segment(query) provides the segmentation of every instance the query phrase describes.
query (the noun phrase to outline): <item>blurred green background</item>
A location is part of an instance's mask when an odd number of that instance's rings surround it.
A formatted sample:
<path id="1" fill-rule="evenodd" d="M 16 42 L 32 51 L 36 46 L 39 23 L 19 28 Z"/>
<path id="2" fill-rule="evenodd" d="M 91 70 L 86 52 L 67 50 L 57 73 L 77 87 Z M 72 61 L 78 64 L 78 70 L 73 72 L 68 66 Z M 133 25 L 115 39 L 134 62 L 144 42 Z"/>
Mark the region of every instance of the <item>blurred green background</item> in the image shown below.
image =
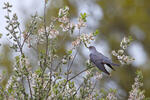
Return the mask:
<path id="1" fill-rule="evenodd" d="M 143 82 L 144 84 L 143 89 L 145 89 L 145 96 L 148 97 L 150 96 L 150 69 L 149 65 L 150 65 L 149 59 L 150 55 L 150 0 L 79 0 L 52 0 L 48 3 L 47 16 L 47 24 L 49 24 L 52 16 L 57 16 L 59 8 L 65 6 L 65 5 L 69 6 L 70 10 L 70 16 L 73 21 L 77 20 L 77 16 L 78 17 L 82 11 L 82 13 L 86 12 L 88 16 L 87 23 L 88 27 L 81 30 L 81 32 L 85 32 L 88 33 L 96 30 L 97 29 L 101 32 L 97 37 L 95 42 L 91 44 L 96 46 L 98 50 L 107 56 L 112 58 L 114 62 L 118 62 L 112 57 L 111 53 L 112 50 L 116 50 L 120 48 L 120 43 L 121 39 L 125 36 L 132 36 L 134 41 L 132 42 L 130 46 L 127 50 L 127 53 L 135 58 L 135 60 L 132 64 L 128 65 L 121 66 L 120 68 L 116 68 L 116 71 L 112 71 L 112 78 L 106 76 L 102 79 L 97 87 L 101 89 L 102 87 L 107 89 L 112 88 L 116 88 L 118 91 L 118 95 L 120 99 L 128 97 L 128 92 L 132 89 L 131 85 L 133 84 L 135 76 L 136 69 L 141 69 L 143 73 L 144 78 Z M 12 2 L 18 2 L 17 10 L 19 9 L 20 14 L 23 18 L 19 18 L 19 20 L 23 20 L 22 27 L 24 28 L 30 20 L 30 13 L 33 13 L 32 10 L 37 11 L 41 16 L 43 13 L 43 9 L 42 9 L 44 2 L 39 0 L 31 0 L 29 8 L 31 9 L 27 9 L 23 6 L 23 3 L 18 4 L 22 1 L 11 1 Z M 6 70 L 7 75 L 3 84 L 7 83 L 7 79 L 12 71 L 12 62 L 13 64 L 12 56 L 12 52 L 7 45 L 1 46 L 0 61 L 1 70 Z M 85 47 L 81 48 L 73 67 L 74 73 L 78 73 L 80 70 L 85 68 L 85 62 L 88 58 L 89 54 Z M 61 47 L 56 52 L 60 54 L 64 54 L 67 44 L 73 41 L 70 36 L 66 36 L 66 40 L 62 40 L 57 44 Z M 29 54 L 31 59 L 36 63 L 37 56 L 34 56 L 37 54 L 30 49 L 26 49 L 25 52 L 28 56 Z M 77 80 L 81 80 L 79 76 Z M 24 0 L 21 2 L 26 2 Z M 63 37 L 65 35 L 65 34 L 61 36 Z M 5 32 L 2 33 L 5 34 Z M 5 12 L 3 15 L 4 16 Z"/>

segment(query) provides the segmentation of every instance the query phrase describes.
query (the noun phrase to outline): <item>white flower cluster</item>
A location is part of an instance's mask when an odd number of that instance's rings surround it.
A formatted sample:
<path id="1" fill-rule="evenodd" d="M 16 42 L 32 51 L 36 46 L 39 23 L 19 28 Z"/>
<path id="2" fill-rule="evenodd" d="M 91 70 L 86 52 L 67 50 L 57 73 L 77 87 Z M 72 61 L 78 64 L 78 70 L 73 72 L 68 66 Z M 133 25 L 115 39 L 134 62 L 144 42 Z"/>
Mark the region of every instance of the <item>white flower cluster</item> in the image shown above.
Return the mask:
<path id="1" fill-rule="evenodd" d="M 69 60 L 73 59 L 73 56 L 71 55 L 66 55 L 68 56 L 64 56 L 62 60 L 61 59 L 62 64 L 67 64 Z"/>
<path id="2" fill-rule="evenodd" d="M 52 24 L 48 27 L 46 27 L 46 32 L 48 33 L 48 37 L 49 39 L 53 39 L 57 37 L 59 35 L 59 31 L 55 29 L 54 28 L 53 23 L 50 23 Z M 39 35 L 38 36 L 37 41 L 40 43 L 44 42 L 46 37 L 45 36 L 45 30 L 43 26 L 42 28 L 38 30 Z"/>
<path id="3" fill-rule="evenodd" d="M 13 76 L 11 76 L 8 81 L 6 85 L 6 89 L 9 89 L 11 86 L 13 82 Z"/>
<path id="4" fill-rule="evenodd" d="M 120 62 L 122 64 L 128 64 L 132 62 L 133 60 L 134 62 L 134 58 L 130 56 L 125 55 L 125 49 L 127 48 L 131 41 L 129 38 L 125 37 L 124 37 L 120 44 L 120 47 L 123 48 L 117 51 L 113 50 L 112 53 L 116 58 L 117 56 L 117 58 Z"/>
<path id="5" fill-rule="evenodd" d="M 86 27 L 86 24 L 80 17 L 77 25 L 77 28 L 80 29 L 82 27 Z"/>
<path id="6" fill-rule="evenodd" d="M 67 64 L 67 60 L 63 58 L 61 62 L 64 64 Z"/>
<path id="7" fill-rule="evenodd" d="M 106 100 L 117 100 L 117 99 L 116 95 L 112 92 L 108 93 L 108 94 L 106 98 Z"/>
<path id="8" fill-rule="evenodd" d="M 31 86 L 31 87 L 35 88 L 33 87 L 36 87 L 36 80 L 38 76 L 36 73 L 32 73 Z"/>
<path id="9" fill-rule="evenodd" d="M 62 17 L 69 14 L 68 11 L 69 13 L 69 8 L 70 7 L 66 6 L 63 8 L 59 9 L 58 17 Z"/>
<path id="10" fill-rule="evenodd" d="M 60 9 L 58 14 L 58 18 L 55 19 L 59 20 L 57 21 L 61 23 L 60 27 L 62 28 L 62 31 L 67 32 L 65 31 L 73 30 L 75 28 L 75 24 L 70 22 L 70 18 L 68 16 L 69 12 L 69 8 L 67 7 L 62 8 Z"/>
<path id="11" fill-rule="evenodd" d="M 64 17 L 58 18 L 58 20 L 59 22 L 64 23 L 69 23 L 69 17 L 68 19 L 67 15 L 62 16 Z"/>
<path id="12" fill-rule="evenodd" d="M 87 34 L 83 33 L 82 35 L 81 33 L 80 39 L 85 45 L 86 46 L 88 47 L 88 44 L 90 44 L 92 39 L 93 40 L 94 40 L 94 36 L 93 33 Z"/>
<path id="13" fill-rule="evenodd" d="M 55 29 L 50 29 L 52 30 L 48 30 L 49 34 L 50 34 L 49 37 L 50 39 L 58 37 L 56 36 L 59 35 L 59 31 L 58 31 Z"/>
<path id="14" fill-rule="evenodd" d="M 124 37 L 120 44 L 120 47 L 124 49 L 124 50 L 128 47 L 131 42 L 132 39 L 130 39 L 126 37 Z"/>
<path id="15" fill-rule="evenodd" d="M 71 29 L 71 30 L 75 28 L 75 24 L 73 23 L 69 23 L 65 24 L 61 24 L 60 26 L 62 29 L 62 31 L 66 32 L 67 31 Z"/>
<path id="16" fill-rule="evenodd" d="M 72 31 L 76 26 L 79 30 L 81 27 L 85 27 L 86 26 L 85 22 L 81 16 L 79 17 L 78 22 L 76 25 L 74 23 L 70 22 L 70 18 L 68 18 L 69 10 L 69 9 L 66 5 L 66 7 L 60 9 L 58 14 L 58 18 L 55 18 L 55 20 L 59 20 L 57 21 L 61 23 L 61 25 L 60 26 L 64 32 L 71 30 Z"/>
<path id="17" fill-rule="evenodd" d="M 82 41 L 87 48 L 89 43 L 90 44 L 93 39 L 94 41 L 94 37 L 93 33 L 88 34 L 82 33 L 76 40 L 72 42 L 73 48 L 77 47 L 81 42 Z"/>
<path id="18" fill-rule="evenodd" d="M 141 91 L 140 88 L 141 86 L 142 88 L 143 84 L 144 83 L 140 82 L 140 77 L 142 76 L 138 75 L 137 76 L 135 79 L 135 81 L 133 85 L 132 86 L 132 90 L 130 91 L 128 100 L 144 100 L 145 96 L 144 95 L 144 91 Z"/>
<path id="19" fill-rule="evenodd" d="M 122 64 L 128 64 L 132 62 L 133 60 L 134 62 L 134 58 L 130 56 L 128 56 L 124 54 L 124 50 L 118 50 L 117 53 L 114 49 L 112 52 L 113 55 L 117 57 L 117 58 L 120 62 Z"/>
<path id="20" fill-rule="evenodd" d="M 81 41 L 79 37 L 74 41 L 72 42 L 73 48 L 77 47 L 80 43 Z"/>
<path id="21" fill-rule="evenodd" d="M 98 79 L 99 80 L 103 78 L 103 74 L 98 72 L 96 72 L 96 79 Z"/>

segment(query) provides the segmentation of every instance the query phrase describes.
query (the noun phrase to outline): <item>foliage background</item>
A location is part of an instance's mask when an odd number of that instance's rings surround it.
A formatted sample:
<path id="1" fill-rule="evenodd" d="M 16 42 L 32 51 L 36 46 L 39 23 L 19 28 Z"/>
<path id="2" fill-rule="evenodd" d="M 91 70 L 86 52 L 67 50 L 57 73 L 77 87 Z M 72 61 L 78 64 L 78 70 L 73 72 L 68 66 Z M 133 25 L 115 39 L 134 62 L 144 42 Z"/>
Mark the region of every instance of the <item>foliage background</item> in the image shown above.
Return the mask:
<path id="1" fill-rule="evenodd" d="M 144 80 L 143 80 L 145 92 L 145 96 L 148 97 L 150 96 L 150 78 L 149 80 L 150 72 L 149 74 L 150 69 L 149 65 L 150 47 L 149 45 L 150 41 L 150 5 L 149 7 L 150 1 L 148 0 L 81 0 L 80 2 L 76 0 L 51 0 L 47 12 L 47 23 L 48 25 L 52 16 L 57 16 L 58 9 L 65 6 L 65 5 L 69 6 L 71 18 L 74 20 L 78 17 L 80 12 L 87 12 L 89 19 L 86 19 L 89 25 L 88 29 L 84 30 L 85 31 L 90 32 L 97 29 L 101 32 L 97 37 L 96 41 L 93 45 L 97 46 L 98 50 L 111 58 L 111 51 L 115 49 L 119 48 L 119 44 L 121 39 L 125 36 L 131 35 L 133 37 L 134 41 L 128 49 L 128 53 L 135 58 L 135 62 L 132 64 L 127 66 L 127 65 L 122 66 L 112 73 L 112 78 L 105 76 L 99 83 L 98 88 L 104 87 L 107 89 L 112 88 L 116 88 L 120 91 L 118 95 L 124 98 L 127 98 L 128 94 L 132 87 L 130 86 L 133 84 L 135 75 L 136 69 L 141 69 L 143 73 Z M 8 78 L 11 74 L 13 61 L 12 56 L 15 55 L 11 53 L 14 51 L 9 50 L 8 45 L 9 44 L 1 46 L 0 61 L 1 70 L 6 70 L 7 75 L 5 79 L 2 84 L 6 84 Z M 39 14 L 43 14 L 41 9 L 43 5 L 41 2 L 34 0 L 31 3 L 30 9 L 26 10 L 23 8 L 22 4 L 17 4 L 20 5 L 17 9 L 22 13 L 24 17 L 20 17 L 19 20 L 24 19 L 22 23 L 22 27 L 25 28 L 30 21 L 29 13 L 33 10 L 37 10 Z M 88 58 L 88 50 L 85 48 L 80 48 L 78 56 L 78 60 L 77 58 L 72 68 L 74 73 L 78 73 L 82 68 L 83 70 L 85 62 Z M 65 52 L 65 50 L 68 46 L 68 42 L 71 42 L 72 38 L 64 34 L 58 38 L 60 38 L 58 42 L 59 47 L 57 52 L 61 57 Z M 25 48 L 25 52 L 31 60 L 33 65 L 36 66 L 36 59 L 37 61 L 36 53 L 31 49 Z M 2 28 L 1 33 L 5 36 L 6 32 Z M 76 78 L 77 83 L 82 76 Z M 67 38 L 63 40 L 61 38 L 65 36 Z M 38 7 L 34 4 L 38 3 Z M 116 61 L 113 57 L 112 60 Z M 99 8 L 101 10 L 95 10 Z M 15 2 L 14 0 L 10 2 Z M 97 8 L 93 8 L 96 6 Z M 92 25 L 92 21 L 94 21 L 93 23 Z M 2 41 L 5 42 L 5 40 Z M 21 1 L 16 1 L 19 2 Z"/>

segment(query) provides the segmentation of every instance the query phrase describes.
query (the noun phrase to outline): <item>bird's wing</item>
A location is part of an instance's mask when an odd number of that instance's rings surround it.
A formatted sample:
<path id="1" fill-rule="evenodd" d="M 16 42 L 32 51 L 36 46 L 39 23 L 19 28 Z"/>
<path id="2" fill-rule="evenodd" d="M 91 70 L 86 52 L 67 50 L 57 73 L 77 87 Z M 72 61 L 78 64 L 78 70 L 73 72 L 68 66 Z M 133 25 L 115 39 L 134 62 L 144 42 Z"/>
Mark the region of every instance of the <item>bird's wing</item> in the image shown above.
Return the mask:
<path id="1" fill-rule="evenodd" d="M 112 60 L 105 56 L 101 54 L 100 57 L 101 55 L 102 63 L 107 65 L 111 68 L 113 69 L 112 66 L 119 66 L 119 64 L 116 64 L 112 62 Z"/>
<path id="2" fill-rule="evenodd" d="M 101 61 L 100 57 L 98 55 L 90 54 L 90 61 L 97 67 L 102 71 L 109 75 L 111 74 L 105 69 L 105 68 Z"/>
<path id="3" fill-rule="evenodd" d="M 110 59 L 107 57 L 103 55 L 101 55 L 102 62 L 107 63 L 112 63 L 111 59 Z"/>

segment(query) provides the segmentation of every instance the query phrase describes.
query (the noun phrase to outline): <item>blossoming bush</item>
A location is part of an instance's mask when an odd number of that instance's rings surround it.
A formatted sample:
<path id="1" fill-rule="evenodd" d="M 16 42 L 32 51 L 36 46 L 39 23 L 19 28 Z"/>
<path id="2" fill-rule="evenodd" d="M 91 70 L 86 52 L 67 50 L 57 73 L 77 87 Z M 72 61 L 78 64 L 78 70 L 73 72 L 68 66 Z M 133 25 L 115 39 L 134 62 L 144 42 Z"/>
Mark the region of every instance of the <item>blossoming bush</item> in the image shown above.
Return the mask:
<path id="1" fill-rule="evenodd" d="M 73 54 L 76 50 L 82 46 L 88 47 L 92 40 L 93 42 L 95 37 L 98 33 L 97 29 L 95 32 L 87 34 L 80 31 L 82 27 L 86 27 L 86 17 L 87 17 L 86 13 L 81 14 L 78 19 L 78 23 L 74 24 L 69 17 L 69 8 L 65 7 L 60 9 L 57 17 L 52 18 L 50 25 L 48 27 L 46 24 L 45 12 L 46 8 L 46 2 L 45 0 L 44 13 L 44 17 L 41 17 L 36 14 L 32 17 L 30 24 L 26 30 L 24 31 L 20 28 L 20 24 L 18 20 L 17 14 L 13 14 L 11 10 L 12 6 L 8 2 L 4 4 L 4 8 L 7 12 L 7 15 L 5 16 L 7 25 L 6 29 L 8 32 L 7 36 L 11 42 L 11 48 L 15 50 L 19 54 L 15 58 L 13 69 L 13 74 L 9 78 L 7 84 L 4 86 L 0 86 L 0 99 L 3 100 L 62 100 L 117 100 L 116 90 L 110 89 L 108 92 L 96 89 L 96 81 L 102 79 L 102 75 L 99 71 L 95 73 L 93 65 L 89 62 L 86 63 L 87 68 L 77 73 L 76 75 L 72 76 L 72 66 L 76 57 L 77 57 L 77 52 Z M 74 37 L 74 30 L 80 30 L 72 42 L 72 46 L 67 50 L 65 55 L 60 59 L 56 52 L 57 47 L 56 42 L 57 38 L 62 32 L 66 32 Z M 136 100 L 136 98 L 141 98 L 137 100 L 141 100 L 145 98 L 143 93 L 144 92 L 138 89 L 143 85 L 138 81 L 142 79 L 141 73 L 136 76 L 135 82 L 130 93 L 129 100 Z M 26 43 L 30 49 L 31 48 L 37 52 L 38 56 L 38 66 L 35 68 L 32 67 L 28 58 L 24 53 L 23 49 Z M 129 41 L 128 38 L 124 38 L 122 42 L 121 41 L 121 46 L 123 50 L 119 50 L 117 53 L 113 50 L 113 54 L 120 60 L 126 62 L 125 58 L 121 56 L 126 48 Z M 82 73 L 85 73 L 82 84 L 75 84 L 74 79 Z M 43 23 L 41 27 L 38 26 L 39 22 Z M 62 70 L 64 67 L 68 69 L 66 71 Z M 59 26 L 55 24 L 55 23 L 59 23 Z M 127 61 L 130 58 L 126 57 Z M 95 81 L 91 81 L 94 79 Z"/>
<path id="2" fill-rule="evenodd" d="M 113 50 L 112 53 L 116 58 L 117 56 L 117 58 L 120 62 L 122 64 L 128 64 L 132 62 L 133 60 L 134 62 L 134 58 L 129 56 L 125 54 L 125 49 L 127 49 L 127 48 L 131 42 L 132 41 L 132 37 L 130 36 L 131 37 L 126 38 L 128 37 L 124 37 L 120 44 L 121 49 L 120 49 L 117 51 Z"/>

